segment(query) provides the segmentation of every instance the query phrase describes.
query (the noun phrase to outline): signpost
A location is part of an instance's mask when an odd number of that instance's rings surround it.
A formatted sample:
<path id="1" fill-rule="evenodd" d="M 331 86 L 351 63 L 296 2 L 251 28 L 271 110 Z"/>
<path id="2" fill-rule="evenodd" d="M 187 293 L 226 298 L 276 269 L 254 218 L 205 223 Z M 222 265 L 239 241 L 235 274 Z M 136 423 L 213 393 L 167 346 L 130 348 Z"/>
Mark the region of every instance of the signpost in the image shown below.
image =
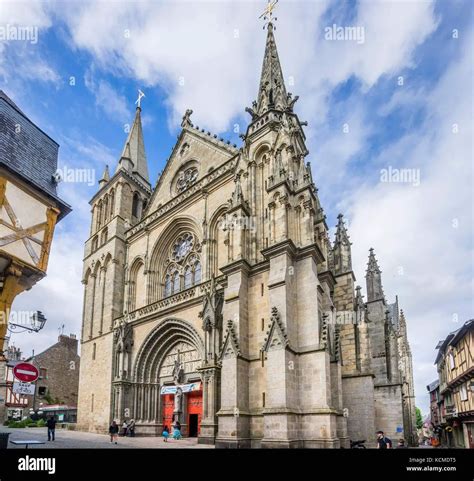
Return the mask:
<path id="1" fill-rule="evenodd" d="M 15 381 L 13 384 L 12 391 L 13 393 L 23 395 L 34 395 L 35 393 L 35 384 L 20 382 L 22 381 Z"/>
<path id="2" fill-rule="evenodd" d="M 21 363 L 16 364 L 13 369 L 13 373 L 16 379 L 24 383 L 33 382 L 37 380 L 39 376 L 39 372 L 37 368 L 33 365 L 29 363 L 23 362 L 19 362 Z"/>

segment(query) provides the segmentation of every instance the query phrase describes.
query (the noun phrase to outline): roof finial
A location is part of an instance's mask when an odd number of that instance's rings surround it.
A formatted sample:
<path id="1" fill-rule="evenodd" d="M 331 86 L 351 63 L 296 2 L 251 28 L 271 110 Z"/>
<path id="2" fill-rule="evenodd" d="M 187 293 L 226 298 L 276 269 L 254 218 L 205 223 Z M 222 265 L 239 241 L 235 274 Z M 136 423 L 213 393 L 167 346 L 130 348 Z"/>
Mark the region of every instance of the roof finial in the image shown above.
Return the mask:
<path id="1" fill-rule="evenodd" d="M 146 96 L 145 95 L 139 88 L 138 91 L 138 98 L 135 103 L 136 103 L 137 107 L 137 108 L 141 109 L 141 99 Z"/>
<path id="2" fill-rule="evenodd" d="M 193 112 L 193 110 L 191 109 L 187 109 L 183 117 L 182 118 L 181 126 L 182 128 L 189 127 L 193 127 L 193 123 L 191 122 L 190 118 Z"/>
<path id="3" fill-rule="evenodd" d="M 259 18 L 263 18 L 265 22 L 263 29 L 266 27 L 270 30 L 274 28 L 273 23 L 273 21 L 277 21 L 277 17 L 273 17 L 273 10 L 278 2 L 278 0 L 268 0 L 268 2 L 265 11 L 261 14 Z"/>

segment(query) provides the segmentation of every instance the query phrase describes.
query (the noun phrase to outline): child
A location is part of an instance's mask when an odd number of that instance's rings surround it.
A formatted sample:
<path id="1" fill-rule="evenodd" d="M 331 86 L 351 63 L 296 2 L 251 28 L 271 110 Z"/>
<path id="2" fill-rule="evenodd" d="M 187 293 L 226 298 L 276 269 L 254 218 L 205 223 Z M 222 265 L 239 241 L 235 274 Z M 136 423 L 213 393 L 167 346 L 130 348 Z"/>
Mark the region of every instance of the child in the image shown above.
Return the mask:
<path id="1" fill-rule="evenodd" d="M 175 424 L 173 434 L 173 438 L 177 440 L 181 439 L 181 434 L 180 430 Z"/>
<path id="2" fill-rule="evenodd" d="M 169 430 L 167 426 L 166 425 L 163 427 L 162 434 L 164 443 L 165 442 L 167 442 L 169 435 Z"/>

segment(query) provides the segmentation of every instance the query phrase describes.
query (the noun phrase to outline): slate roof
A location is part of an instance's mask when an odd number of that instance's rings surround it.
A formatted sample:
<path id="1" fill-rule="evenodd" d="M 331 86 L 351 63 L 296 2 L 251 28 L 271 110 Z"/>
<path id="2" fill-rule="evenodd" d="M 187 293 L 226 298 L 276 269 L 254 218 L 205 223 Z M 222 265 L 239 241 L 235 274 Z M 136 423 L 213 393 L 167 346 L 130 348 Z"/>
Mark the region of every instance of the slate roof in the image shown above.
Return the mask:
<path id="1" fill-rule="evenodd" d="M 448 335 L 444 340 L 439 342 L 437 346 L 438 352 L 435 362 L 437 365 L 449 345 L 456 345 L 459 341 L 470 329 L 474 329 L 474 319 L 470 319 L 463 324 L 459 329 L 448 334 Z"/>
<path id="2" fill-rule="evenodd" d="M 427 384 L 427 388 L 428 392 L 432 392 L 438 388 L 439 386 L 439 379 L 434 381 L 428 385 Z"/>
<path id="3" fill-rule="evenodd" d="M 58 163 L 58 144 L 32 122 L 4 92 L 0 89 L 0 165 L 21 178 L 34 187 L 54 199 L 61 211 L 60 218 L 70 212 L 71 208 L 57 196 L 56 185 L 52 178 L 57 169 Z"/>

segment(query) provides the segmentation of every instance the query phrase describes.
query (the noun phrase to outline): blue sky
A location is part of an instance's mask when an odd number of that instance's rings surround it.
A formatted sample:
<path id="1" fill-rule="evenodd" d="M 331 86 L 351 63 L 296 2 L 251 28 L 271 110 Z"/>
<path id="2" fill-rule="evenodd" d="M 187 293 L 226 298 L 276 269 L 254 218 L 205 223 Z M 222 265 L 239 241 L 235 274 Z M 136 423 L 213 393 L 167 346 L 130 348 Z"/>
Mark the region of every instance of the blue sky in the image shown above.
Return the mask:
<path id="1" fill-rule="evenodd" d="M 309 122 L 306 132 L 314 178 L 330 226 L 334 226 L 340 210 L 346 216 L 352 241 L 355 275 L 363 288 L 368 249 L 373 246 L 382 269 L 385 292 L 390 302 L 397 293 L 407 318 L 414 359 L 417 404 L 427 412 L 426 385 L 436 377 L 434 362 L 436 342 L 473 315 L 472 170 L 472 7 L 469 1 L 360 2 L 279 1 L 275 34 L 288 91 L 301 97 L 295 107 L 301 119 Z M 266 34 L 258 17 L 265 6 L 263 1 L 219 2 L 52 2 L 1 2 L 0 24 L 38 26 L 39 42 L 0 41 L 0 85 L 34 121 L 60 144 L 59 167 L 92 169 L 98 179 L 107 163 L 114 170 L 133 116 L 138 87 L 145 92 L 142 115 L 147 155 L 153 185 L 165 164 L 179 132 L 179 122 L 186 108 L 194 109 L 193 123 L 240 145 L 238 133 L 244 131 L 249 119 L 244 110 L 256 97 Z M 81 183 L 62 183 L 59 192 L 75 211 L 58 225 L 48 277 L 14 303 L 14 309 L 41 309 L 49 319 L 42 333 L 14 335 L 13 342 L 28 352 L 42 350 L 53 342 L 62 323 L 66 332 L 80 333 L 82 298 L 82 254 L 90 223 L 88 201 L 98 188 Z M 415 169 L 420 175 L 420 185 L 381 182 L 381 170 L 390 168 Z M 364 42 L 325 39 L 325 28 L 334 25 L 364 27 Z"/>

